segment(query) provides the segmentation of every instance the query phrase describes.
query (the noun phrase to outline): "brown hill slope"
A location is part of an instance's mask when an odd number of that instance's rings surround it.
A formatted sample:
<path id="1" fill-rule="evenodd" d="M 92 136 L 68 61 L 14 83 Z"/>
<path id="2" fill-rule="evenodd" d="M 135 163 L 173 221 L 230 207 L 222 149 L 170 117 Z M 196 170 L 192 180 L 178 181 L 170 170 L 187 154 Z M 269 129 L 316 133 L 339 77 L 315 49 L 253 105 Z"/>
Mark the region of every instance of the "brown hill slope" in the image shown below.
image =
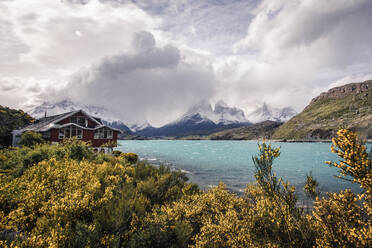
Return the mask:
<path id="1" fill-rule="evenodd" d="M 279 128 L 274 134 L 272 138 L 277 139 L 329 139 L 333 137 L 336 131 L 340 128 L 347 128 L 358 132 L 362 138 L 368 139 L 372 139 L 372 79 L 364 82 L 348 84 L 340 87 L 335 87 L 313 99 L 307 107 L 300 113 Z"/>

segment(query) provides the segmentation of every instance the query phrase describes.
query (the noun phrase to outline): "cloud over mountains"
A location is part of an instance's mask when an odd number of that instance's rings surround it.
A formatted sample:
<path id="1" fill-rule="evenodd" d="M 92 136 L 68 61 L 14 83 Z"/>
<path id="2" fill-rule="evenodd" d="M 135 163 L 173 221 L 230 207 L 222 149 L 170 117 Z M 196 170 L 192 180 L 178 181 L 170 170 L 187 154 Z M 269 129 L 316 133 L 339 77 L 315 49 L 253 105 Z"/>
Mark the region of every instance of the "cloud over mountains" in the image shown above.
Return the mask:
<path id="1" fill-rule="evenodd" d="M 61 1 L 33 0 L 0 1 L 0 90 L 0 104 L 25 108 L 44 100 L 60 100 L 64 98 L 100 104 L 113 109 L 128 120 L 148 119 L 152 124 L 160 125 L 176 118 L 196 102 L 203 100 L 214 102 L 221 99 L 248 112 L 265 103 L 278 107 L 293 106 L 298 112 L 315 96 L 329 87 L 361 78 L 366 79 L 371 76 L 372 52 L 372 2 L 368 0 L 352 1 L 348 0 L 306 1 L 266 0 L 219 0 L 181 0 L 137 1 L 125 0 L 65 0 Z"/>
<path id="2" fill-rule="evenodd" d="M 146 119 L 150 119 L 155 123 L 160 123 L 164 121 L 170 121 L 178 116 L 188 106 L 203 99 L 213 97 L 215 80 L 212 68 L 196 66 L 183 61 L 179 50 L 175 47 L 168 45 L 157 47 L 153 35 L 148 32 L 142 31 L 134 34 L 132 52 L 106 57 L 94 65 L 78 72 L 73 75 L 64 91 L 58 93 L 60 97 L 69 97 L 74 100 L 93 104 L 97 104 L 112 108 L 119 113 L 123 113 L 121 117 L 126 120 L 137 122 Z"/>

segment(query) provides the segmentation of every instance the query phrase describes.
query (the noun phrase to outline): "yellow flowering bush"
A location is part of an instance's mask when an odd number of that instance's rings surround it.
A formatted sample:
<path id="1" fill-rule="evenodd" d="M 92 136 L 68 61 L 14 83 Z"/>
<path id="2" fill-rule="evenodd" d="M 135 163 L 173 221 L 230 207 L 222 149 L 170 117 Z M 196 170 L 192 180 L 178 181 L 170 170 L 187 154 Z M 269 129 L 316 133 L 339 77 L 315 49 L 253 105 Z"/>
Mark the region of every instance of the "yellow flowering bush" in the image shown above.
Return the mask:
<path id="1" fill-rule="evenodd" d="M 162 167 L 157 168 L 143 163 L 131 164 L 124 158 L 109 155 L 93 153 L 87 144 L 71 140 L 59 145 L 39 145 L 31 149 L 27 147 L 1 151 L 0 174 L 0 247 L 121 247 L 130 240 L 141 220 L 156 207 L 194 193 L 196 189 L 195 185 L 187 184 L 185 174 L 178 172 L 171 172 L 168 168 Z"/>
<path id="2" fill-rule="evenodd" d="M 337 137 L 333 138 L 333 142 L 332 151 L 341 158 L 341 162 L 326 162 L 330 165 L 339 168 L 341 176 L 339 177 L 350 181 L 359 184 L 362 190 L 361 194 L 356 194 L 349 190 L 345 190 L 338 193 L 327 194 L 330 198 L 326 199 L 316 200 L 313 215 L 308 218 L 312 220 L 314 229 L 318 232 L 316 242 L 319 247 L 372 247 L 372 197 L 371 193 L 372 187 L 372 165 L 371 154 L 367 154 L 366 147 L 358 142 L 358 138 L 356 134 L 346 129 L 340 129 L 337 133 Z"/>
<path id="3" fill-rule="evenodd" d="M 138 160 L 138 155 L 134 153 L 122 153 L 120 156 L 125 159 L 129 162 L 132 163 L 136 163 Z"/>
<path id="4" fill-rule="evenodd" d="M 116 152 L 111 155 L 97 154 L 90 149 L 89 145 L 77 140 L 70 140 L 58 145 L 39 144 L 32 147 L 13 148 L 0 151 L 0 247 L 215 247 L 372 247 L 371 206 L 371 154 L 367 153 L 365 146 L 359 143 L 356 134 L 342 128 L 333 140 L 332 150 L 341 157 L 341 161 L 327 163 L 340 169 L 341 177 L 361 186 L 362 192 L 357 195 L 348 189 L 337 193 L 329 193 L 327 198 L 318 199 L 317 183 L 311 175 L 307 175 L 305 189 L 310 199 L 315 199 L 313 211 L 305 214 L 302 206 L 298 206 L 295 188 L 276 175 L 273 169 L 275 159 L 280 156 L 280 149 L 265 143 L 259 144 L 258 154 L 253 157 L 256 182 L 247 185 L 243 196 L 236 195 L 228 191 L 223 183 L 205 192 L 201 192 L 196 185 L 187 183 L 187 177 L 182 172 L 171 172 L 169 168 L 162 166 L 157 167 L 138 161 L 138 155 Z"/>

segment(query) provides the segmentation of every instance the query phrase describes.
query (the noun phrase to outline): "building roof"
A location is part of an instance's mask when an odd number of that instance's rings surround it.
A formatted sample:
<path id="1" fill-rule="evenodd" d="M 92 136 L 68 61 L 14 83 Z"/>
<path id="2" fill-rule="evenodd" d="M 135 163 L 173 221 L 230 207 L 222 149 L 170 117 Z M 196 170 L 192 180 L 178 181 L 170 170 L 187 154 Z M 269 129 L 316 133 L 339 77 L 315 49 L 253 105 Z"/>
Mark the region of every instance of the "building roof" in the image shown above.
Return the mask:
<path id="1" fill-rule="evenodd" d="M 98 129 L 104 127 L 120 132 L 122 132 L 121 130 L 104 125 L 99 118 L 93 117 L 86 113 L 85 111 L 81 110 L 75 110 L 77 111 L 73 111 L 61 114 L 46 117 L 38 119 L 34 124 L 25 127 L 19 130 L 15 130 L 18 132 L 32 131 L 39 132 L 44 132 L 49 130 L 53 128 L 60 128 L 72 125 L 76 126 L 83 129 L 92 130 Z M 84 114 L 97 124 L 97 127 L 93 128 L 90 128 L 73 123 L 69 123 L 61 125 L 57 123 L 77 113 L 80 112 Z"/>

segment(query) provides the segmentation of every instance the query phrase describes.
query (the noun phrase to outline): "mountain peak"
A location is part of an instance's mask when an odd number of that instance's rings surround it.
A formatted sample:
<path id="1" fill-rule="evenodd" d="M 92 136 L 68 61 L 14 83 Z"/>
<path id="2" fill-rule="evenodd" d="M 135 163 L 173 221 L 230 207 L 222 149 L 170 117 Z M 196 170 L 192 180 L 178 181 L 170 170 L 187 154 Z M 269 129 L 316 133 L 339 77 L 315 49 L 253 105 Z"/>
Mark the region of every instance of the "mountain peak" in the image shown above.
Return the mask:
<path id="1" fill-rule="evenodd" d="M 224 101 L 220 100 L 215 105 L 214 110 L 211 105 L 208 101 L 202 101 L 190 108 L 185 115 L 175 121 L 174 123 L 192 118 L 199 114 L 201 120 L 210 121 L 216 124 L 221 124 L 223 125 L 235 123 L 248 123 L 248 121 L 245 117 L 243 110 L 239 109 L 235 107 L 229 107 Z"/>
<path id="2" fill-rule="evenodd" d="M 201 114 L 205 114 L 213 111 L 212 108 L 211 104 L 207 101 L 205 100 L 199 102 L 190 108 L 189 109 L 187 112 L 187 115 L 199 113 Z"/>
<path id="3" fill-rule="evenodd" d="M 226 107 L 224 108 L 228 107 L 227 103 L 225 101 L 221 100 L 220 99 L 217 103 L 216 101 L 215 108 L 220 107 Z"/>
<path id="4" fill-rule="evenodd" d="M 296 111 L 291 107 L 277 108 L 269 106 L 266 102 L 263 102 L 262 106 L 258 108 L 254 111 L 249 114 L 248 117 L 249 120 L 254 123 L 257 123 L 268 120 L 279 122 L 285 122 L 289 120 L 291 118 L 296 115 Z"/>

